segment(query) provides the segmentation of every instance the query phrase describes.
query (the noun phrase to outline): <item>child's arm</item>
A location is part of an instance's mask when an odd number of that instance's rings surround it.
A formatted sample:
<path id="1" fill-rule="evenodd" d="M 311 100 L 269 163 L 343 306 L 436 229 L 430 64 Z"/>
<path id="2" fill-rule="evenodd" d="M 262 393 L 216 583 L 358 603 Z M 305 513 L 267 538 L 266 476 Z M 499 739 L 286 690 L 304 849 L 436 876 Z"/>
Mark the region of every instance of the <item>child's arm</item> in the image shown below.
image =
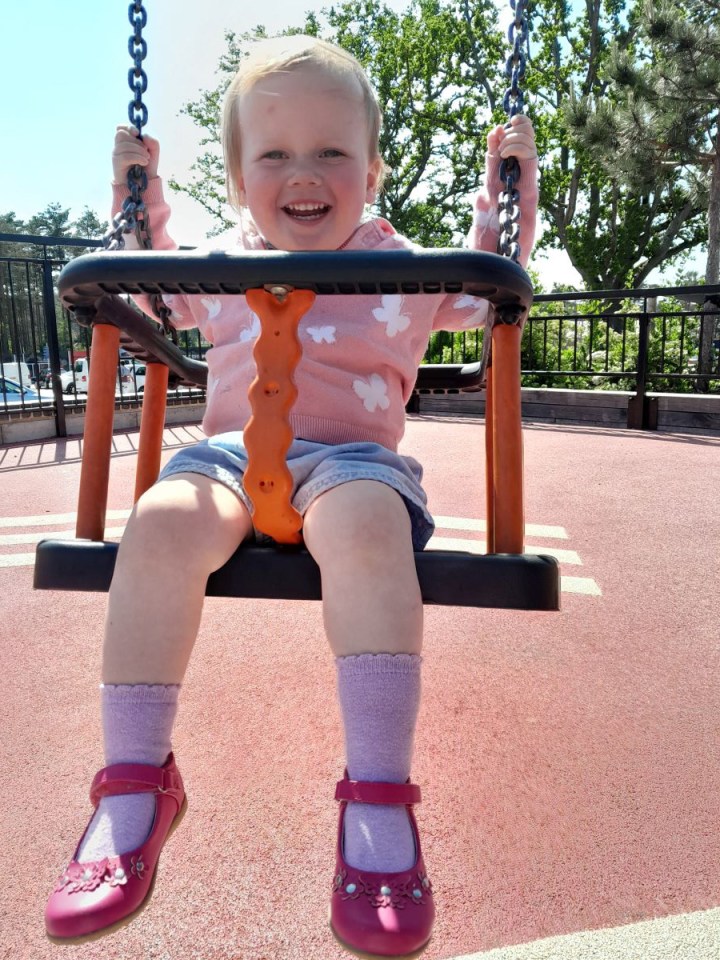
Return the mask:
<path id="1" fill-rule="evenodd" d="M 131 126 L 117 126 L 112 154 L 113 182 L 113 216 L 121 210 L 124 201 L 128 195 L 127 178 L 128 172 L 133 166 L 138 165 L 144 168 L 148 182 L 144 195 L 152 238 L 153 249 L 176 249 L 177 245 L 167 233 L 166 227 L 170 214 L 170 209 L 164 199 L 161 180 L 158 175 L 158 168 L 160 148 L 158 141 L 151 137 L 145 135 L 142 141 L 138 139 L 138 130 Z M 125 239 L 127 249 L 138 249 L 136 237 L 132 234 L 126 234 Z"/>
<path id="2" fill-rule="evenodd" d="M 166 227 L 171 211 L 164 198 L 161 180 L 158 175 L 158 168 L 160 148 L 158 141 L 146 135 L 141 142 L 138 138 L 138 130 L 132 126 L 117 126 L 112 154 L 113 184 L 113 202 L 112 217 L 121 210 L 128 193 L 127 179 L 128 171 L 135 165 L 140 165 L 145 171 L 148 183 L 143 198 L 145 203 L 153 249 L 166 250 L 177 249 L 177 245 L 167 232 Z M 171 323 L 178 329 L 189 329 L 198 325 L 186 297 L 177 296 L 172 298 L 171 309 Z M 140 308 L 152 318 L 156 319 L 149 296 L 132 297 Z M 138 250 L 138 243 L 134 233 L 125 234 L 125 242 L 127 250 Z"/>
<path id="3" fill-rule="evenodd" d="M 500 177 L 500 166 L 503 159 L 514 155 L 519 161 L 521 173 L 516 186 L 520 195 L 520 265 L 527 266 L 535 238 L 538 198 L 539 194 L 537 180 L 538 164 L 534 133 L 531 121 L 525 115 L 517 115 L 511 120 L 509 129 L 499 125 L 493 128 L 488 135 L 486 161 L 485 184 L 475 200 L 473 222 L 466 243 L 472 249 L 496 252 L 500 233 L 498 213 L 498 198 L 504 187 Z"/>
<path id="4" fill-rule="evenodd" d="M 473 222 L 467 238 L 467 247 L 497 254 L 500 229 L 498 210 L 498 198 L 504 187 L 500 177 L 501 160 L 514 155 L 520 163 L 521 174 L 516 186 L 520 194 L 520 265 L 527 266 L 534 241 L 538 199 L 537 173 L 538 166 L 533 127 L 527 116 L 515 115 L 508 129 L 498 125 L 488 133 L 488 149 L 486 159 L 485 184 L 475 199 Z M 471 329 L 486 324 L 489 302 L 470 296 L 448 296 L 439 309 L 432 329 L 458 330 Z"/>

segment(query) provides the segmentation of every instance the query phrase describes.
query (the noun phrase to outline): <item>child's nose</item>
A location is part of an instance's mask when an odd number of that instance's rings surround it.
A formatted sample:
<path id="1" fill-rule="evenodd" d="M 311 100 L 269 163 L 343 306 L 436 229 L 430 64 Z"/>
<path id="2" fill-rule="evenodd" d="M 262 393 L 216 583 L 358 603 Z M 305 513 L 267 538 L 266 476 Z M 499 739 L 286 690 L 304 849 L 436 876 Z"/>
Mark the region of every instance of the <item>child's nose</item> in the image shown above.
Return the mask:
<path id="1" fill-rule="evenodd" d="M 320 172 L 315 164 L 311 161 L 299 160 L 295 162 L 291 171 L 289 180 L 291 185 L 318 184 L 321 179 Z"/>

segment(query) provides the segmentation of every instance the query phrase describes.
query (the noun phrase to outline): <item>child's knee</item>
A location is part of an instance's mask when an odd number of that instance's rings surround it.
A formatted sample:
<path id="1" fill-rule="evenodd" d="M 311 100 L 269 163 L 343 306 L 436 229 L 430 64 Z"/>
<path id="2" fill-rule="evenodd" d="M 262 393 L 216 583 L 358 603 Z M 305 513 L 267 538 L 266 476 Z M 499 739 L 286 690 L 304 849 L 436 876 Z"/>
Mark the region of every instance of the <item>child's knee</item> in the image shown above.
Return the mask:
<path id="1" fill-rule="evenodd" d="M 159 482 L 144 493 L 135 506 L 127 525 L 124 539 L 139 544 L 143 551 L 162 555 L 166 562 L 179 554 L 185 556 L 186 560 L 213 563 L 219 550 L 223 555 L 230 552 L 245 538 L 250 527 L 250 520 L 246 509 L 233 492 L 219 483 L 202 476 L 186 478 L 179 476 Z"/>
<path id="2" fill-rule="evenodd" d="M 309 512 L 309 525 L 306 517 L 306 539 L 311 553 L 315 549 L 327 563 L 341 562 L 362 556 L 375 558 L 379 563 L 385 559 L 399 562 L 401 558 L 412 556 L 412 531 L 410 517 L 404 499 L 392 488 L 377 481 L 358 481 L 338 487 L 319 498 Z"/>

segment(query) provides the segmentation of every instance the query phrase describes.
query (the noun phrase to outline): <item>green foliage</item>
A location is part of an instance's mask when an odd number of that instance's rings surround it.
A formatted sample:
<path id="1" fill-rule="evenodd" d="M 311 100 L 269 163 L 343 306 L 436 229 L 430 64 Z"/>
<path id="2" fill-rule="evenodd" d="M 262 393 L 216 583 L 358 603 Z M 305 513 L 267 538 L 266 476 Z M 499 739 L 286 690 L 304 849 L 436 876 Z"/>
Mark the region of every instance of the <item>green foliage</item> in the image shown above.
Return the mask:
<path id="1" fill-rule="evenodd" d="M 651 232 L 645 230 L 647 267 L 652 268 L 708 241 L 707 283 L 717 282 L 720 269 L 720 29 L 718 25 L 718 3 L 695 0 L 645 0 L 637 5 L 632 43 L 617 38 L 609 48 L 606 69 L 607 85 L 602 99 L 593 91 L 587 91 L 564 110 L 568 125 L 577 139 L 616 190 L 631 193 L 643 200 L 641 215 L 651 210 L 655 215 Z M 636 224 L 643 230 L 642 215 Z M 647 275 L 644 266 L 639 276 Z"/>
<path id="2" fill-rule="evenodd" d="M 641 303 L 637 301 L 618 301 L 616 305 L 597 300 L 560 301 L 544 300 L 534 304 L 530 318 L 522 332 L 522 386 L 596 390 L 635 390 L 638 358 Z M 658 316 L 650 321 L 648 361 L 649 389 L 660 392 L 697 392 L 698 346 L 700 339 L 700 316 L 685 302 L 667 296 L 657 306 Z M 440 331 L 434 334 L 425 357 L 427 363 L 471 363 L 481 358 L 483 330 L 455 332 Z M 720 391 L 720 381 L 710 379 L 703 388 L 715 392 Z M 720 359 L 716 354 L 714 370 L 720 374 Z"/>

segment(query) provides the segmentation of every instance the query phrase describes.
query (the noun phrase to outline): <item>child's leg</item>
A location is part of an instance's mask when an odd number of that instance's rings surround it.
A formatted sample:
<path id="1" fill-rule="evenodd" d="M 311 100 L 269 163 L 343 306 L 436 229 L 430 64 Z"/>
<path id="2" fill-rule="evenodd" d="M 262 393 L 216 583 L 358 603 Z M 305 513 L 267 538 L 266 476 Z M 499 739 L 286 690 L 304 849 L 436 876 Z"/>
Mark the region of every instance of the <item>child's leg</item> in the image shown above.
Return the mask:
<path id="1" fill-rule="evenodd" d="M 423 612 L 422 601 L 414 562 L 410 518 L 403 499 L 389 485 L 363 480 L 345 483 L 320 496 L 308 510 L 305 519 L 305 542 L 321 568 L 324 620 L 329 642 L 337 660 L 340 703 L 345 725 L 348 769 L 350 779 L 404 783 L 409 776 L 415 724 L 419 703 Z M 358 869 L 400 871 L 410 868 L 415 860 L 414 842 L 405 808 L 350 803 L 345 817 L 345 859 Z"/>
<path id="2" fill-rule="evenodd" d="M 252 530 L 249 514 L 240 500 L 228 487 L 203 475 L 187 473 L 174 475 L 150 488 L 136 505 L 128 522 L 120 547 L 108 601 L 103 658 L 103 682 L 107 684 L 181 684 L 199 627 L 208 576 L 227 561 Z"/>
<path id="3" fill-rule="evenodd" d="M 168 755 L 179 690 L 199 626 L 207 578 L 230 557 L 252 528 L 247 510 L 231 489 L 200 474 L 180 474 L 156 484 L 140 499 L 130 518 L 121 544 L 109 598 L 104 648 L 102 702 L 106 763 L 139 763 L 161 766 Z M 151 827 L 156 803 L 152 793 L 103 797 L 82 843 L 79 859 L 82 863 L 134 850 L 144 841 Z"/>

